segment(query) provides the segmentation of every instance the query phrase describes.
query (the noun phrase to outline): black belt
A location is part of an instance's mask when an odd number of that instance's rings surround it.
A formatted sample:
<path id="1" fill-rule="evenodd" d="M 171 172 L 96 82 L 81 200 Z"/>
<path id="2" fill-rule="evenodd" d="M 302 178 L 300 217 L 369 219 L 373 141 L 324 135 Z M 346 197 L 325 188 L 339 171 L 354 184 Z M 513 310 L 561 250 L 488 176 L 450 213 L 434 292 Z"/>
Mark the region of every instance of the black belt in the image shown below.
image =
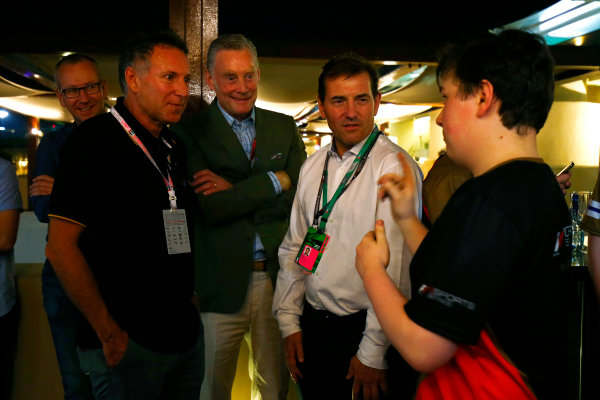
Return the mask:
<path id="1" fill-rule="evenodd" d="M 305 301 L 303 314 L 310 317 L 317 319 L 337 321 L 342 321 L 363 320 L 366 318 L 367 310 L 361 310 L 355 313 L 344 315 L 338 315 L 331 312 L 327 310 L 321 309 L 316 309 L 310 305 L 307 301 Z"/>
<path id="2" fill-rule="evenodd" d="M 253 261 L 252 266 L 252 271 L 256 271 L 254 272 L 261 271 L 266 271 L 266 262 L 263 260 L 259 261 Z"/>

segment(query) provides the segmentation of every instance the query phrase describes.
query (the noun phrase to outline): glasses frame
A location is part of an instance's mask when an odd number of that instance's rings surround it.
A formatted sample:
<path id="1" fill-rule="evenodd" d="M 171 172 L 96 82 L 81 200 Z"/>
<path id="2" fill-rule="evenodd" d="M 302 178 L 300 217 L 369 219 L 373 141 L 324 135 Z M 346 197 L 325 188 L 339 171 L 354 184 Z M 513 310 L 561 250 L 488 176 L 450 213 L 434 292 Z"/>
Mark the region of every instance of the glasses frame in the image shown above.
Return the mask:
<path id="1" fill-rule="evenodd" d="M 97 82 L 90 83 L 85 85 L 81 87 L 72 87 L 61 89 L 60 90 L 61 94 L 66 98 L 71 99 L 79 97 L 80 94 L 83 89 L 87 95 L 91 95 L 100 92 L 102 89 L 102 83 L 105 81 L 102 79 Z M 68 90 L 77 90 L 77 94 L 74 96 L 69 96 L 64 92 Z M 98 87 L 98 91 L 94 91 L 90 93 L 85 89 L 91 86 L 96 86 Z"/>

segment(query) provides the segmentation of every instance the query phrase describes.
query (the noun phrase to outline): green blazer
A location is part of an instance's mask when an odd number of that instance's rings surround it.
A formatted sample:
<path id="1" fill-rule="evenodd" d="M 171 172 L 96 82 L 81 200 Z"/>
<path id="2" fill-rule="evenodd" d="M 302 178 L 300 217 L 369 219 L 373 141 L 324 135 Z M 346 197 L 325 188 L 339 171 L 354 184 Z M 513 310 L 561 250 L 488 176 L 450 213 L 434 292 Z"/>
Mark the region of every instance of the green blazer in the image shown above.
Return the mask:
<path id="1" fill-rule="evenodd" d="M 301 166 L 306 158 L 305 147 L 292 117 L 283 114 L 256 108 L 255 113 L 256 138 L 255 159 L 252 167 L 237 137 L 221 113 L 215 100 L 211 105 L 197 114 L 181 122 L 173 128 L 185 143 L 187 154 L 189 176 L 202 169 L 208 169 L 233 184 L 233 188 L 207 196 L 200 194 L 196 195 L 198 209 L 194 224 L 194 245 L 196 272 L 196 286 L 201 312 L 236 313 L 243 306 L 252 271 L 252 259 L 256 231 L 264 246 L 267 258 L 266 265 L 274 286 L 279 268 L 277 252 L 289 225 L 289 217 Z M 293 187 L 277 196 L 267 171 L 285 170 L 291 178 Z"/>

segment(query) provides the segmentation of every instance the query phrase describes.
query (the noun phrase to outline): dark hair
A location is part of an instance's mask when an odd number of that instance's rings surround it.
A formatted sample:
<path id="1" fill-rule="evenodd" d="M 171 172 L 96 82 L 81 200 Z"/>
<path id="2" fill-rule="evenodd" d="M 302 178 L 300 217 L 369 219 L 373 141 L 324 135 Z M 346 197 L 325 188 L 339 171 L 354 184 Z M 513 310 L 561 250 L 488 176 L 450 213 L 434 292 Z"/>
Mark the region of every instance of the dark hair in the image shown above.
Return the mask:
<path id="1" fill-rule="evenodd" d="M 86 54 L 82 53 L 71 53 L 61 58 L 57 63 L 54 68 L 54 79 L 57 86 L 60 90 L 60 86 L 58 80 L 58 72 L 61 67 L 65 65 L 70 65 L 77 64 L 83 62 L 89 62 L 95 69 L 100 78 L 100 71 L 99 66 L 96 60 L 90 56 Z"/>
<path id="2" fill-rule="evenodd" d="M 210 44 L 207 55 L 207 69 L 211 75 L 213 70 L 217 53 L 221 50 L 239 50 L 248 49 L 252 56 L 257 69 L 259 66 L 257 51 L 253 43 L 246 37 L 240 34 L 225 34 L 219 36 Z"/>
<path id="3" fill-rule="evenodd" d="M 439 63 L 437 70 L 437 83 L 450 76 L 454 77 L 462 95 L 468 97 L 475 93 L 483 79 L 487 80 L 494 86 L 494 94 L 501 102 L 499 112 L 503 125 L 509 129 L 517 127 L 517 133 L 524 134 L 529 126 L 539 132 L 545 123 L 554 98 L 554 61 L 548 47 L 541 36 L 518 30 L 505 30 L 496 34 L 490 33 L 474 40 L 466 45 L 454 47 L 445 54 Z"/>
<path id="4" fill-rule="evenodd" d="M 127 93 L 127 85 L 125 77 L 125 71 L 128 67 L 132 67 L 137 62 L 146 62 L 151 56 L 155 47 L 157 46 L 172 47 L 180 50 L 187 55 L 188 49 L 184 41 L 173 31 L 171 29 L 152 32 L 141 32 L 137 33 L 130 38 L 125 45 L 123 50 L 119 58 L 119 81 L 123 94 Z"/>
<path id="5" fill-rule="evenodd" d="M 362 57 L 352 52 L 348 52 L 333 57 L 322 67 L 322 71 L 318 79 L 318 96 L 321 101 L 325 100 L 326 91 L 325 84 L 325 80 L 336 78 L 341 76 L 350 77 L 366 72 L 369 74 L 371 90 L 374 98 L 378 92 L 378 75 L 376 71 L 369 61 Z"/>

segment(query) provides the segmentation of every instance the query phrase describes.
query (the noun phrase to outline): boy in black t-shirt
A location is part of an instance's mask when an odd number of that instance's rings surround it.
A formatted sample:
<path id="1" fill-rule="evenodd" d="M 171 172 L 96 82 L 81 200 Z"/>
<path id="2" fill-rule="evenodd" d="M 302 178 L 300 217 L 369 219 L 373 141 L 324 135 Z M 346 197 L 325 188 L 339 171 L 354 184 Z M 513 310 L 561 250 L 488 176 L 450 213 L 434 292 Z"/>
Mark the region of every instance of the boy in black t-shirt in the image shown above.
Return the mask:
<path id="1" fill-rule="evenodd" d="M 437 73 L 445 105 L 436 122 L 442 127 L 449 157 L 458 164 L 467 168 L 475 177 L 458 188 L 429 233 L 409 207 L 416 190 L 412 182 L 397 175 L 382 176 L 380 195 L 391 197 L 393 213 L 414 256 L 411 266 L 412 300 L 407 301 L 384 273 L 389 254 L 384 225 L 379 221 L 357 248 L 357 267 L 384 331 L 410 365 L 428 375 L 420 384 L 416 398 L 457 399 L 500 399 L 565 398 L 567 338 L 560 264 L 567 260 L 563 238 L 570 221 L 563 195 L 550 168 L 538 157 L 536 135 L 544 124 L 553 101 L 554 64 L 548 48 L 540 37 L 525 32 L 508 30 L 451 50 L 440 62 Z"/>

